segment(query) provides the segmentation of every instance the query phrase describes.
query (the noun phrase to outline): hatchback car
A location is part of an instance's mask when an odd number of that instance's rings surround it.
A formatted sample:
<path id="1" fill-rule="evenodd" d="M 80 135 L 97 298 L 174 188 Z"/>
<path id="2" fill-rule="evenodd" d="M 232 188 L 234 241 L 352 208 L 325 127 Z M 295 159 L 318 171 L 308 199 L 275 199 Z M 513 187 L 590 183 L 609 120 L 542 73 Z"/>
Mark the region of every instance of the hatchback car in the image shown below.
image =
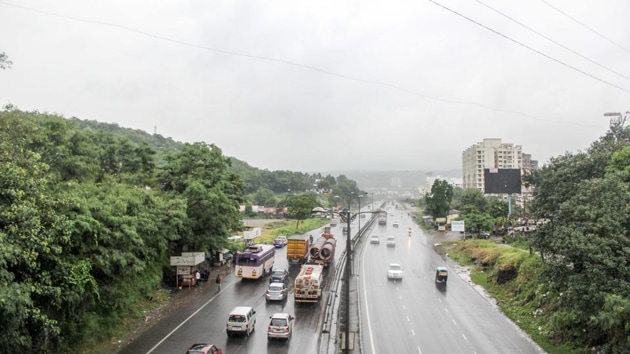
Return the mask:
<path id="1" fill-rule="evenodd" d="M 186 352 L 186 354 L 222 354 L 222 351 L 217 346 L 213 344 L 201 343 L 196 343 L 191 346 Z"/>
<path id="2" fill-rule="evenodd" d="M 394 221 L 393 223 L 393 227 L 398 228 L 399 226 L 399 222 L 398 221 Z"/>
<path id="3" fill-rule="evenodd" d="M 387 242 L 387 247 L 395 247 L 396 245 L 395 237 L 393 236 L 388 236 L 387 239 L 386 244 Z"/>
<path id="4" fill-rule="evenodd" d="M 278 283 L 276 282 L 287 283 L 288 281 L 288 277 L 289 273 L 287 269 L 279 268 L 275 268 L 277 269 L 272 270 L 269 280 L 270 283 Z"/>
<path id="5" fill-rule="evenodd" d="M 286 284 L 282 282 L 275 282 L 270 284 L 269 284 L 268 288 L 266 292 L 266 301 L 282 301 L 286 300 L 288 293 L 288 289 Z"/>
<path id="6" fill-rule="evenodd" d="M 274 247 L 279 248 L 281 248 L 287 245 L 288 240 L 286 236 L 278 236 L 274 241 Z"/>
<path id="7" fill-rule="evenodd" d="M 393 263 L 389 265 L 387 272 L 387 278 L 389 279 L 393 279 L 402 280 L 403 274 L 403 270 L 401 265 L 397 263 Z"/>
<path id="8" fill-rule="evenodd" d="M 370 239 L 370 243 L 373 244 L 380 244 L 380 240 L 378 235 L 372 235 Z"/>
<path id="9" fill-rule="evenodd" d="M 267 334 L 268 340 L 279 339 L 284 339 L 288 341 L 292 335 L 294 318 L 290 314 L 286 313 L 274 313 L 270 318 L 270 322 L 267 329 Z"/>

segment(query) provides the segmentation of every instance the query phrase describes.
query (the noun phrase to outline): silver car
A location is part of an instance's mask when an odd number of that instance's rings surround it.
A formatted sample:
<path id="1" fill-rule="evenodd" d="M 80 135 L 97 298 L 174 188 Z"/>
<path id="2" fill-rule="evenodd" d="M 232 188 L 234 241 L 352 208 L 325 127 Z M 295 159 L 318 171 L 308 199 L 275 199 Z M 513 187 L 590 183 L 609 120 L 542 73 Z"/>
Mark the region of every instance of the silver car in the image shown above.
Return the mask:
<path id="1" fill-rule="evenodd" d="M 293 329 L 293 322 L 294 318 L 290 315 L 286 313 L 274 313 L 270 318 L 270 322 L 268 326 L 267 334 L 268 340 L 277 339 L 284 339 L 288 341 L 292 335 Z"/>
<path id="2" fill-rule="evenodd" d="M 387 242 L 387 247 L 395 247 L 396 245 L 396 241 L 394 236 L 388 236 L 387 239 L 386 244 Z"/>
<path id="3" fill-rule="evenodd" d="M 403 269 L 401 265 L 396 263 L 393 263 L 389 265 L 387 272 L 387 278 L 389 279 L 393 279 L 402 280 L 403 274 Z"/>
<path id="4" fill-rule="evenodd" d="M 282 282 L 273 282 L 275 283 L 270 283 L 266 292 L 266 301 L 282 301 L 286 300 L 288 291 L 287 285 Z"/>

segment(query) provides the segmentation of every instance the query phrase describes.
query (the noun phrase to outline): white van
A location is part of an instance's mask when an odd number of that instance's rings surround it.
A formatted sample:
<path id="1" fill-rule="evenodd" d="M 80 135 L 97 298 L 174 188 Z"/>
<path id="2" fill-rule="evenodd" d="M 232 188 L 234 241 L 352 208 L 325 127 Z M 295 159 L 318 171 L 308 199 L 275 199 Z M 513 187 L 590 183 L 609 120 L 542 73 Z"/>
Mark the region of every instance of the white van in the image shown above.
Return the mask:
<path id="1" fill-rule="evenodd" d="M 229 314 L 228 321 L 226 325 L 226 330 L 228 337 L 235 333 L 246 334 L 244 335 L 249 336 L 252 331 L 254 331 L 256 322 L 256 311 L 251 307 L 243 306 L 239 306 L 234 308 Z"/>

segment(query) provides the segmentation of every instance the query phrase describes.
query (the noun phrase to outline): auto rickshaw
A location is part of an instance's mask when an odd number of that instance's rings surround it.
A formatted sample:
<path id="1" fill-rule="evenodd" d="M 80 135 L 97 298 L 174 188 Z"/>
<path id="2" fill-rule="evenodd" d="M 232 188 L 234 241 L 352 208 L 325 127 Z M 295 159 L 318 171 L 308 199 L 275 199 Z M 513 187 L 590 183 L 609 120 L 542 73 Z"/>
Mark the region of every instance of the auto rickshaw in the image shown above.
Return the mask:
<path id="1" fill-rule="evenodd" d="M 442 266 L 438 266 L 436 269 L 435 282 L 437 287 L 440 287 L 445 288 L 447 283 L 448 277 L 448 272 L 447 268 Z"/>

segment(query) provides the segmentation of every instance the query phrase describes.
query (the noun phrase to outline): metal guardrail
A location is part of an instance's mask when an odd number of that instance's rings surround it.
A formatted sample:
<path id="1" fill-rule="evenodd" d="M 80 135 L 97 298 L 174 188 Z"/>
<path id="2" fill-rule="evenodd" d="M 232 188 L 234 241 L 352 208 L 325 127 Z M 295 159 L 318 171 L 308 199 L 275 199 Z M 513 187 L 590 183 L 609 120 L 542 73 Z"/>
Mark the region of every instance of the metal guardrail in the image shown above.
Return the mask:
<path id="1" fill-rule="evenodd" d="M 321 333 L 325 334 L 336 333 L 336 325 L 334 328 L 335 321 L 333 321 L 335 313 L 338 310 L 340 298 L 339 296 L 328 296 L 328 297 L 325 307 L 324 317 L 322 323 L 322 328 Z M 348 250 L 344 250 L 344 251 L 337 262 L 335 269 L 335 276 L 332 283 L 330 284 L 330 294 L 340 294 L 341 288 L 340 284 L 342 279 L 345 274 L 346 257 L 348 256 Z M 361 239 L 365 231 L 371 228 L 374 223 L 377 219 L 376 217 L 371 217 L 359 230 L 352 239 L 351 242 L 352 249 L 355 249 L 356 246 Z M 359 345 L 359 354 L 361 351 L 363 345 Z"/>

